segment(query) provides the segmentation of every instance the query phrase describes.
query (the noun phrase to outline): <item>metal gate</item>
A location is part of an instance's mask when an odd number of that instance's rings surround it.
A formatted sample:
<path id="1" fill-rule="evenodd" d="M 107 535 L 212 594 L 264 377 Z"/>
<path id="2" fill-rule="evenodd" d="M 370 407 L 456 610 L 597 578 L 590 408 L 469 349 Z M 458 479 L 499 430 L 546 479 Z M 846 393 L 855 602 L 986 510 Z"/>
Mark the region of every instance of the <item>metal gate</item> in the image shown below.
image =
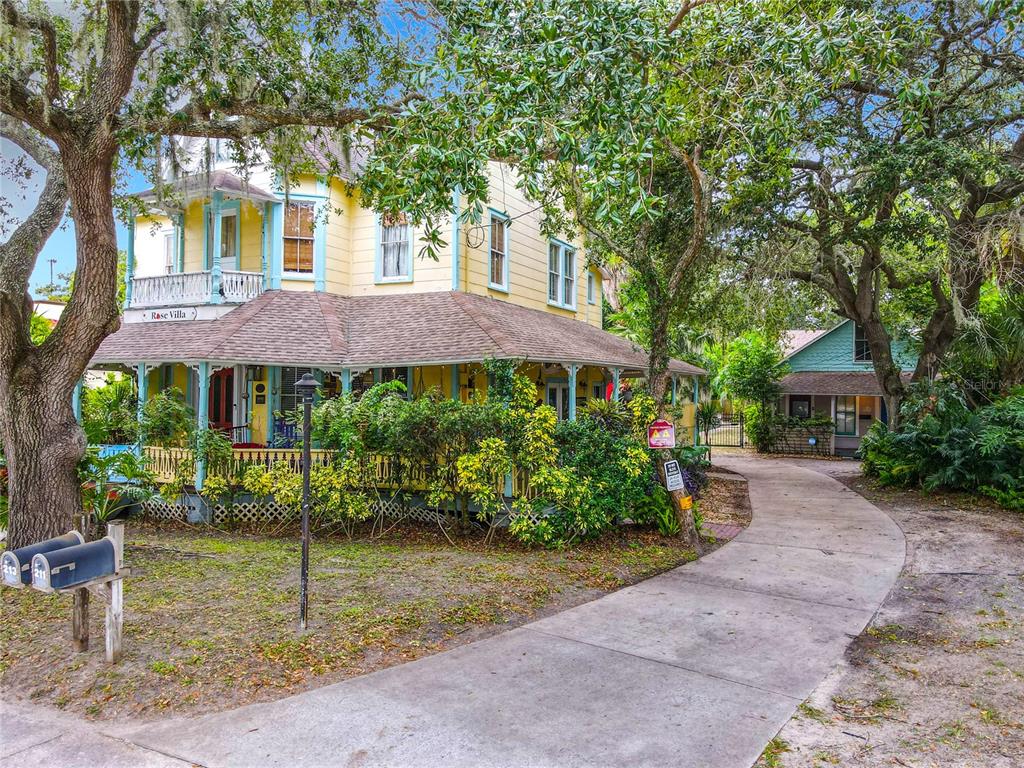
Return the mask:
<path id="1" fill-rule="evenodd" d="M 718 425 L 709 430 L 702 433 L 700 437 L 702 443 L 710 446 L 731 447 L 744 447 L 745 443 L 743 413 L 738 413 L 720 415 Z"/>

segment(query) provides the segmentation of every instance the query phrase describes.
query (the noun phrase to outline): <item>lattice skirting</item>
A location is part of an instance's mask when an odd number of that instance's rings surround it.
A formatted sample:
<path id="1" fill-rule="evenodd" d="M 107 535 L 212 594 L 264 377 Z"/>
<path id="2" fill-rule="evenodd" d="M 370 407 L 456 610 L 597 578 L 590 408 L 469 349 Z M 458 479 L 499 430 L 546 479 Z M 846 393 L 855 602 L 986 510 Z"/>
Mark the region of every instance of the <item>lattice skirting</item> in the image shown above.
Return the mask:
<path id="1" fill-rule="evenodd" d="M 266 501 L 251 500 L 236 503 L 232 505 L 220 504 L 213 505 L 202 516 L 215 526 L 281 523 L 298 518 L 298 513 L 272 500 Z M 374 513 L 396 521 L 409 520 L 431 523 L 444 522 L 445 512 L 399 498 L 382 498 L 371 504 Z M 157 499 L 143 503 L 144 514 L 160 520 L 179 521 L 195 520 L 196 510 L 187 504 Z"/>

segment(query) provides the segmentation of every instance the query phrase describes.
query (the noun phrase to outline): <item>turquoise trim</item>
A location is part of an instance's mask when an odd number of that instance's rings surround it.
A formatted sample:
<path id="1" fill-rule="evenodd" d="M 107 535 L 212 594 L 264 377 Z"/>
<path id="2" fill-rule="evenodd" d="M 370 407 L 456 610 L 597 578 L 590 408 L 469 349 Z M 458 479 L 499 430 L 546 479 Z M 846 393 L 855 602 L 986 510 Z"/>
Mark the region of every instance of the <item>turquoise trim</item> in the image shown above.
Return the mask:
<path id="1" fill-rule="evenodd" d="M 620 368 L 612 368 L 613 380 L 613 384 L 612 401 L 618 402 L 620 398 L 619 390 L 621 370 Z"/>
<path id="2" fill-rule="evenodd" d="M 200 362 L 198 368 L 199 401 L 197 411 L 198 430 L 203 431 L 209 428 L 209 401 L 210 367 L 209 362 Z M 206 476 L 206 468 L 205 461 L 202 457 L 196 456 L 196 474 L 195 483 L 197 490 L 201 490 Z"/>
<path id="3" fill-rule="evenodd" d="M 699 445 L 699 430 L 697 429 L 696 416 L 696 410 L 699 400 L 699 378 L 695 376 L 693 378 L 693 393 L 694 415 L 693 440 L 694 447 L 695 446 Z"/>
<path id="4" fill-rule="evenodd" d="M 407 400 L 413 400 L 415 393 L 414 370 L 412 366 L 407 366 L 406 370 L 407 376 Z"/>
<path id="5" fill-rule="evenodd" d="M 376 284 L 385 284 L 408 283 L 413 282 L 414 243 L 414 234 L 412 224 L 407 224 L 408 256 L 408 275 L 396 277 L 383 277 L 382 237 L 382 219 L 379 213 L 375 215 L 375 239 L 374 278 Z"/>
<path id="6" fill-rule="evenodd" d="M 185 252 L 184 214 L 176 214 L 175 219 L 176 247 L 177 252 L 175 270 L 179 273 L 184 272 Z"/>
<path id="7" fill-rule="evenodd" d="M 488 245 L 485 262 L 487 271 L 488 287 L 489 289 L 505 293 L 510 293 L 509 275 L 510 255 L 510 217 L 504 213 L 488 207 L 487 240 Z M 501 285 L 491 282 L 491 259 L 492 243 L 491 239 L 492 229 L 491 222 L 495 219 L 505 221 L 505 255 L 503 272 L 504 284 Z"/>
<path id="8" fill-rule="evenodd" d="M 208 250 L 212 247 L 212 254 L 208 253 L 207 257 L 210 264 L 211 280 L 211 304 L 218 304 L 223 303 L 223 298 L 221 294 L 222 284 L 222 268 L 221 264 L 222 254 L 223 228 L 223 193 L 219 191 L 213 191 L 212 202 L 210 206 L 210 217 L 213 221 L 212 245 L 207 238 L 204 242 L 204 247 Z M 236 226 L 240 217 L 236 214 Z"/>
<path id="9" fill-rule="evenodd" d="M 277 280 L 276 288 L 281 288 L 281 280 L 314 282 L 315 290 L 324 291 L 326 268 L 326 217 L 321 219 L 321 212 L 319 204 L 328 202 L 325 194 L 288 193 L 289 202 L 312 202 L 316 204 L 314 208 L 314 260 L 313 273 L 285 272 L 283 265 L 283 242 L 284 238 L 283 203 L 279 205 L 281 209 L 279 230 L 275 228 L 274 258 Z"/>
<path id="10" fill-rule="evenodd" d="M 345 367 L 341 372 L 341 378 L 342 392 L 348 394 L 352 393 L 352 382 L 351 369 Z"/>
<path id="11" fill-rule="evenodd" d="M 282 282 L 283 256 L 283 203 L 272 203 L 271 207 L 270 246 L 270 254 L 268 268 L 270 277 L 269 281 L 271 289 L 280 289 Z"/>
<path id="12" fill-rule="evenodd" d="M 677 403 L 677 381 L 676 377 L 671 377 L 671 405 L 675 406 Z"/>
<path id="13" fill-rule="evenodd" d="M 80 379 L 75 385 L 72 396 L 72 407 L 74 416 L 77 422 L 81 423 L 82 419 L 82 401 L 83 381 Z"/>
<path id="14" fill-rule="evenodd" d="M 576 295 L 578 291 L 577 280 L 577 248 L 573 245 L 557 238 L 549 238 L 549 248 L 545 255 L 547 262 L 545 288 L 547 299 L 547 305 L 576 312 Z M 560 249 L 559 254 L 559 266 L 560 270 L 564 268 L 565 250 L 571 251 L 572 255 L 573 289 L 571 303 L 566 303 L 562 295 L 562 302 L 554 301 L 550 298 L 550 244 L 558 245 Z M 559 271 L 558 293 L 561 297 L 564 290 L 564 284 L 565 272 Z"/>
<path id="15" fill-rule="evenodd" d="M 221 196 L 220 212 L 222 216 L 227 212 L 235 211 L 235 239 L 236 269 L 240 269 L 241 261 L 240 229 L 241 213 L 241 200 L 224 201 L 222 192 L 213 192 L 214 197 Z M 211 269 L 211 259 L 208 227 L 211 216 L 211 203 L 204 203 L 203 208 L 203 222 L 204 226 L 203 249 L 203 259 L 204 269 Z M 184 258 L 184 250 L 182 250 L 182 258 Z"/>
<path id="16" fill-rule="evenodd" d="M 453 191 L 452 247 L 451 245 L 452 257 L 452 268 L 451 287 L 454 292 L 460 290 L 461 281 L 460 277 L 461 245 L 461 191 L 458 185 Z"/>
<path id="17" fill-rule="evenodd" d="M 314 238 L 314 290 L 322 292 L 326 289 L 326 260 L 327 220 L 330 214 L 329 193 L 326 183 L 318 180 L 317 185 L 317 193 L 321 195 L 326 204 L 323 217 L 318 215 L 315 221 Z M 411 249 L 410 251 L 410 264 L 411 262 Z"/>
<path id="18" fill-rule="evenodd" d="M 569 389 L 568 417 L 569 421 L 576 421 L 577 379 L 577 375 L 579 370 L 579 366 L 573 365 L 568 365 L 568 391 Z"/>
<path id="19" fill-rule="evenodd" d="M 138 439 L 135 446 L 135 451 L 137 455 L 141 455 L 144 439 L 141 428 L 144 418 L 144 410 L 148 395 L 148 378 L 145 364 L 140 363 L 136 367 L 137 391 L 137 423 L 139 427 Z"/>
<path id="20" fill-rule="evenodd" d="M 261 222 L 261 272 L 263 276 L 263 289 L 265 290 L 269 287 L 270 281 L 270 276 L 268 266 L 268 257 L 270 250 L 269 239 L 270 235 L 272 211 L 272 204 L 264 201 Z"/>
<path id="21" fill-rule="evenodd" d="M 126 254 L 125 294 L 124 307 L 126 309 L 130 307 L 132 297 L 133 279 L 135 268 L 135 231 L 136 225 L 133 211 L 128 222 L 128 232 Z"/>
<path id="22" fill-rule="evenodd" d="M 460 368 L 459 364 L 453 364 L 450 369 L 450 398 L 457 401 L 461 400 L 460 385 L 461 385 Z"/>

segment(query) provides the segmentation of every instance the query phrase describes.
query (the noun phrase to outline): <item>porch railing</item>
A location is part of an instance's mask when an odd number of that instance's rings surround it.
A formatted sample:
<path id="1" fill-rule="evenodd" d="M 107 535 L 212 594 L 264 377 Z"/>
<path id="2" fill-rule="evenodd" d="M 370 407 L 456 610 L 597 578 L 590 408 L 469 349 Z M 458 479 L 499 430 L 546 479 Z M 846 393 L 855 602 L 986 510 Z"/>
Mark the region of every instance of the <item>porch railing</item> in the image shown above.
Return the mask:
<path id="1" fill-rule="evenodd" d="M 136 277 L 132 279 L 131 307 L 136 308 L 207 304 L 211 302 L 213 291 L 213 280 L 211 271 L 173 273 L 156 276 Z M 223 271 L 220 289 L 225 303 L 244 303 L 258 297 L 263 292 L 263 274 L 258 272 Z"/>
<path id="2" fill-rule="evenodd" d="M 366 486 L 420 492 L 428 489 L 427 469 L 422 466 L 400 466 L 394 458 L 380 455 L 372 455 L 365 458 L 364 475 Z M 207 471 L 220 474 L 240 475 L 246 466 L 254 465 L 268 468 L 283 461 L 293 472 L 301 472 L 301 450 L 290 448 L 235 448 L 232 453 L 231 466 L 211 467 Z M 195 477 L 195 457 L 190 449 L 147 446 L 144 450 L 149 469 L 155 473 L 158 482 L 166 483 L 174 480 L 180 466 L 184 465 L 187 476 Z M 512 476 L 512 497 L 532 497 L 528 473 L 517 469 Z M 313 466 L 323 466 L 329 464 L 332 458 L 332 452 L 323 450 L 312 450 L 311 455 Z"/>

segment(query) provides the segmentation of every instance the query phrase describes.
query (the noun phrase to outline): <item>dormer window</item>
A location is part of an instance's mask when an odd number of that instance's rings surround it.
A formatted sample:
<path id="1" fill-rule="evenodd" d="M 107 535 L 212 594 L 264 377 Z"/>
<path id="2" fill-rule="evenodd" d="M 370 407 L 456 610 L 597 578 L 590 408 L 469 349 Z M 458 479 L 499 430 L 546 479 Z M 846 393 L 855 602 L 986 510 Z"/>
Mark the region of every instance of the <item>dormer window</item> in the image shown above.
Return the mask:
<path id="1" fill-rule="evenodd" d="M 872 362 L 871 352 L 864 329 L 860 324 L 855 324 L 854 354 L 854 362 L 864 363 L 868 363 Z"/>
<path id="2" fill-rule="evenodd" d="M 411 279 L 411 249 L 412 237 L 411 226 L 407 217 L 403 214 L 389 216 L 381 216 L 379 234 L 380 240 L 380 281 L 402 281 Z"/>

